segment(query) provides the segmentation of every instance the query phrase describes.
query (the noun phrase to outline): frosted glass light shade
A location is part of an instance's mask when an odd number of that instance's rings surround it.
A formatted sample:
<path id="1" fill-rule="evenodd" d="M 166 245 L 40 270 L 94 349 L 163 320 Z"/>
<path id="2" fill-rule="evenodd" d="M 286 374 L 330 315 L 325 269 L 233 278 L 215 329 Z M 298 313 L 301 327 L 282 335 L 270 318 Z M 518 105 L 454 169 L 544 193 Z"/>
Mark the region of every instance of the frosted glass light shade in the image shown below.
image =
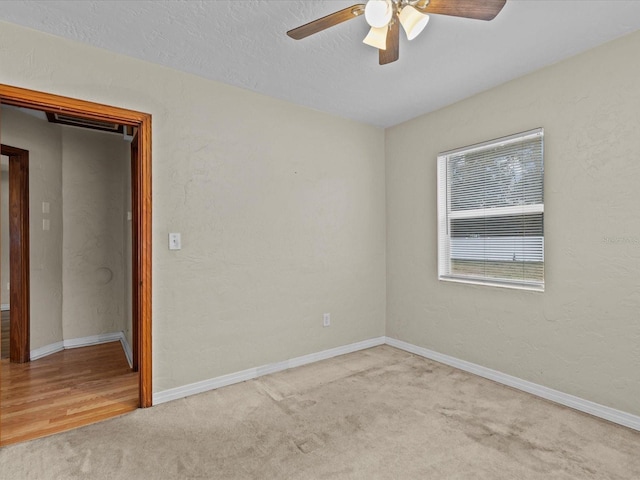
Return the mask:
<path id="1" fill-rule="evenodd" d="M 390 22 L 393 15 L 393 8 L 391 0 L 369 0 L 365 7 L 365 18 L 367 22 L 371 27 L 380 28 L 386 26 Z"/>
<path id="2" fill-rule="evenodd" d="M 409 6 L 405 6 L 399 14 L 399 18 L 402 26 L 406 33 L 408 40 L 412 40 L 420 34 L 427 24 L 429 20 L 429 16 L 420 12 L 413 7 Z"/>
<path id="3" fill-rule="evenodd" d="M 388 30 L 388 25 L 380 28 L 372 27 L 367 35 L 363 41 L 363 43 L 382 50 L 386 50 L 386 42 Z"/>

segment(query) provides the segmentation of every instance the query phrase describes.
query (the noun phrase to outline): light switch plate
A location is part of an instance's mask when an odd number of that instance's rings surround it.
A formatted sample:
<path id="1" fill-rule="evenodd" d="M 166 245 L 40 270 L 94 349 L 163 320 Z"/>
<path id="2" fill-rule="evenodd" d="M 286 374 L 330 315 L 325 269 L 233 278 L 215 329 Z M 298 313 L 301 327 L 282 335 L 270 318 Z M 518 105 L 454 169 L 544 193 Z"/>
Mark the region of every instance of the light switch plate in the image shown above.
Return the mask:
<path id="1" fill-rule="evenodd" d="M 42 202 L 42 212 L 43 214 L 47 214 L 50 213 L 50 203 L 48 202 Z"/>
<path id="2" fill-rule="evenodd" d="M 180 250 L 181 248 L 181 234 L 179 233 L 169 233 L 169 250 Z"/>

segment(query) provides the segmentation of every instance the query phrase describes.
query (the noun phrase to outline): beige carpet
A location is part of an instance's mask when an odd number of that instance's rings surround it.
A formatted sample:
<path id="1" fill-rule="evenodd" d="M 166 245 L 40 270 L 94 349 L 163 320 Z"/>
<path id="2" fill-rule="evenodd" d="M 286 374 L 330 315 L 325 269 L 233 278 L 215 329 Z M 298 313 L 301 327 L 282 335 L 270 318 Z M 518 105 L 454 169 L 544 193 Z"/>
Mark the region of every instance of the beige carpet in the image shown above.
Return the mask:
<path id="1" fill-rule="evenodd" d="M 77 430 L 0 449 L 0 478 L 16 480 L 59 479 L 510 479 L 640 479 L 640 433 L 589 416 L 384 345 L 147 409 Z"/>

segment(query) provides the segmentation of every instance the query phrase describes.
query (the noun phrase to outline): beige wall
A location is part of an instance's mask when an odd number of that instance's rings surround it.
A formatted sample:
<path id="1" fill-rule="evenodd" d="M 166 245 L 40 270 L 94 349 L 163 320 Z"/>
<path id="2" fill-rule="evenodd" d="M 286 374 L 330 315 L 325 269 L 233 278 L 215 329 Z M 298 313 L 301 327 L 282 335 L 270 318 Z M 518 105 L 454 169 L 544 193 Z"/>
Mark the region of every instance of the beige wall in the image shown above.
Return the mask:
<path id="1" fill-rule="evenodd" d="M 29 151 L 30 271 L 31 290 L 30 295 L 30 317 L 31 323 L 30 346 L 32 350 L 52 344 L 63 340 L 61 315 L 62 311 L 62 146 L 59 126 L 51 124 L 23 112 L 12 109 L 2 108 L 1 135 L 2 143 Z M 50 214 L 42 214 L 42 202 L 50 203 Z M 42 225 L 43 218 L 50 219 L 50 230 L 44 231 Z"/>
<path id="2" fill-rule="evenodd" d="M 119 135 L 72 127 L 62 127 L 63 257 L 62 277 L 63 289 L 62 316 L 64 339 L 72 339 L 122 331 L 126 330 L 125 276 L 131 276 L 125 271 L 124 218 L 125 167 L 129 165 L 130 145 Z"/>
<path id="3" fill-rule="evenodd" d="M 0 302 L 4 305 L 8 305 L 10 301 L 9 290 L 7 286 L 10 281 L 10 275 L 9 262 L 10 258 L 9 253 L 10 238 L 9 233 L 9 210 L 8 206 L 9 198 L 8 163 L 8 157 L 2 155 L 2 168 L 0 180 L 0 248 L 1 252 L 0 263 L 1 272 L 0 281 Z"/>
<path id="4" fill-rule="evenodd" d="M 640 164 L 637 153 L 640 149 L 640 36 L 639 32 L 386 131 L 387 243 L 387 335 L 638 415 L 640 411 L 640 329 L 638 321 L 640 264 Z M 537 127 L 545 127 L 545 223 L 546 291 L 541 293 L 441 282 L 437 279 L 436 155 L 440 152 Z"/>
<path id="5" fill-rule="evenodd" d="M 385 229 L 384 134 L 381 130 L 168 69 L 1 22 L 0 35 L 0 82 L 147 112 L 153 115 L 153 314 L 154 388 L 156 392 L 229 373 L 383 335 L 385 316 Z M 167 233 L 182 232 L 182 251 L 167 250 Z M 332 327 L 322 328 L 322 313 L 332 313 Z"/>

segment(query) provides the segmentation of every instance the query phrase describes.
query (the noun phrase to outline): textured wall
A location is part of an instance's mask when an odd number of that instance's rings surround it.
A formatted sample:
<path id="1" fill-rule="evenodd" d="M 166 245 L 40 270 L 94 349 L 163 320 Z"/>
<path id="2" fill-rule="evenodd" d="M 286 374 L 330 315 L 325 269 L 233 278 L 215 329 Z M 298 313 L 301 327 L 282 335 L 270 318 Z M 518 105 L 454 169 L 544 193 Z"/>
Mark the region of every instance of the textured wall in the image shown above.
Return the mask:
<path id="1" fill-rule="evenodd" d="M 638 313 L 640 302 L 640 224 L 637 220 L 640 203 L 640 164 L 637 153 L 640 149 L 640 36 L 639 32 L 451 106 L 386 131 L 387 238 L 387 335 L 638 415 L 640 411 L 640 325 Z M 436 157 L 439 152 L 537 127 L 545 127 L 545 253 L 546 291 L 542 293 L 442 282 L 437 279 Z"/>
<path id="2" fill-rule="evenodd" d="M 0 29 L 0 82 L 148 112 L 153 115 L 153 316 L 154 392 L 165 389 L 382 335 L 385 316 L 385 250 L 384 131 L 172 70 L 3 23 Z M 183 234 L 183 250 L 167 250 L 167 234 L 174 230 Z M 322 328 L 322 313 L 332 313 L 332 327 Z"/>
<path id="3" fill-rule="evenodd" d="M 129 144 L 119 135 L 72 127 L 62 127 L 63 242 L 63 266 L 62 270 L 63 292 L 62 315 L 64 338 L 70 339 L 125 330 L 126 308 L 125 295 L 124 222 L 125 168 L 129 163 Z"/>
<path id="4" fill-rule="evenodd" d="M 2 108 L 1 137 L 2 143 L 29 150 L 30 238 L 30 279 L 31 283 L 30 312 L 31 319 L 30 346 L 32 350 L 63 340 L 61 316 L 62 312 L 62 169 L 60 128 L 22 112 L 12 109 Z M 50 219 L 50 231 L 44 231 L 41 223 L 44 217 Z M 45 215 L 42 212 L 42 202 L 50 202 L 50 213 Z"/>
<path id="5" fill-rule="evenodd" d="M 10 250 L 9 219 L 9 210 L 8 206 L 9 198 L 9 190 L 8 171 L 3 170 L 1 173 L 0 184 L 0 248 L 1 252 L 0 263 L 1 272 L 0 281 L 0 303 L 5 304 L 9 304 L 10 300 L 9 290 L 6 285 L 10 282 L 10 271 L 9 264 L 10 258 L 9 254 Z M 8 166 L 8 157 L 2 156 L 2 164 Z"/>

